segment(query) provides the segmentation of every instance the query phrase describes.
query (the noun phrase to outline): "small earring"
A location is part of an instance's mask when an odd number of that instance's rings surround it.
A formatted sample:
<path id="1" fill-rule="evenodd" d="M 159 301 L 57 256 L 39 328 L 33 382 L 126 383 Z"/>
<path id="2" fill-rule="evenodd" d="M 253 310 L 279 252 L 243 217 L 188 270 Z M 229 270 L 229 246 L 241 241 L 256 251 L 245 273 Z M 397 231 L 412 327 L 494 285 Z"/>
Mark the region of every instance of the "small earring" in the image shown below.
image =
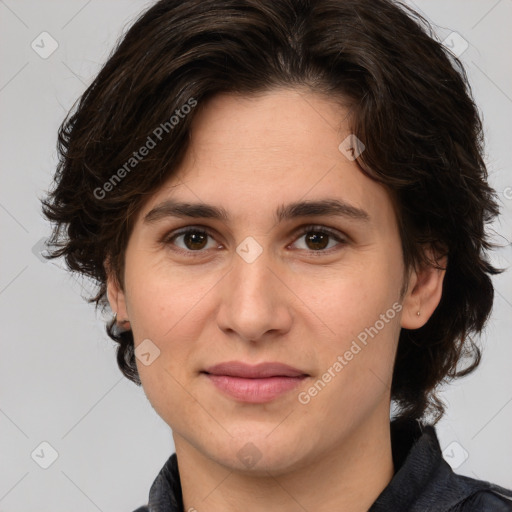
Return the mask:
<path id="1" fill-rule="evenodd" d="M 420 316 L 420 311 L 417 311 L 417 316 Z"/>

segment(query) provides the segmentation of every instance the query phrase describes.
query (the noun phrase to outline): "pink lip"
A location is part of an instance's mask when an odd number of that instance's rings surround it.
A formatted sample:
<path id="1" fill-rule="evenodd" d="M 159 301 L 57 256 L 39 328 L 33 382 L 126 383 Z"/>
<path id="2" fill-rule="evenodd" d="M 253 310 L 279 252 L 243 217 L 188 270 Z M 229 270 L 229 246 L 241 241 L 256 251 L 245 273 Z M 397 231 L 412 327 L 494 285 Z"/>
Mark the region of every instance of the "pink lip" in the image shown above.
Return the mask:
<path id="1" fill-rule="evenodd" d="M 300 370 L 284 364 L 276 362 L 271 362 L 261 363 L 257 365 L 249 365 L 245 363 L 237 361 L 229 361 L 206 368 L 204 371 L 209 374 L 248 378 L 260 378 L 281 376 L 288 377 L 297 377 L 306 375 L 306 373 Z"/>
<path id="2" fill-rule="evenodd" d="M 231 361 L 207 368 L 204 372 L 211 382 L 219 389 L 237 400 L 250 403 L 262 403 L 270 401 L 282 394 L 298 386 L 308 375 L 300 370 L 287 365 L 275 362 L 269 363 L 263 363 L 253 366 L 237 361 Z"/>

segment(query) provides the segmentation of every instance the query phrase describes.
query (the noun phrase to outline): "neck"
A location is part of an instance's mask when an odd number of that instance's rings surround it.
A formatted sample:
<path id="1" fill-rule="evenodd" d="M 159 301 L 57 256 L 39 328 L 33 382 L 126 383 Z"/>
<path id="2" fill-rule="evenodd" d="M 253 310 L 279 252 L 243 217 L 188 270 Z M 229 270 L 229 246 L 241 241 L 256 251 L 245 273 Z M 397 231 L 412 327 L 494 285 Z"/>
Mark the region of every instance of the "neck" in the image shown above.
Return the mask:
<path id="1" fill-rule="evenodd" d="M 394 471 L 391 448 L 389 420 L 363 424 L 359 425 L 327 453 L 314 454 L 301 466 L 292 471 L 274 476 L 269 472 L 264 476 L 256 476 L 221 465 L 197 449 L 177 433 L 173 433 L 178 460 L 185 511 L 216 512 L 234 512 L 242 510 L 253 512 L 276 510 L 283 512 L 294 512 L 308 510 L 319 512 L 342 510 L 346 512 L 366 512 L 393 477 Z"/>

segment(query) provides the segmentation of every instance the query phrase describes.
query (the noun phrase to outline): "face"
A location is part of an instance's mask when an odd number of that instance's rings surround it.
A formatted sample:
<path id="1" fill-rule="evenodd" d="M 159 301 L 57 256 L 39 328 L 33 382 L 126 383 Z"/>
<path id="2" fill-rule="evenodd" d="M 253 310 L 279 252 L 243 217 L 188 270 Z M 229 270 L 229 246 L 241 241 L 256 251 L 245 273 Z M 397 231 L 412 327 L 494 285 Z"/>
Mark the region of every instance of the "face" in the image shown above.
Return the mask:
<path id="1" fill-rule="evenodd" d="M 180 167 L 140 210 L 126 250 L 124 291 L 108 282 L 109 298 L 119 318 L 128 319 L 134 336 L 138 370 L 145 393 L 155 410 L 172 429 L 177 447 L 191 447 L 197 452 L 232 469 L 279 472 L 305 464 L 344 445 L 358 429 L 389 420 L 389 391 L 399 330 L 418 304 L 411 293 L 400 299 L 404 270 L 396 217 L 388 191 L 364 175 L 339 147 L 350 133 L 343 108 L 331 100 L 307 92 L 281 89 L 254 98 L 222 94 L 212 99 L 194 120 L 189 151 Z M 204 372 L 216 364 L 234 361 L 255 365 L 267 362 L 283 363 L 298 370 L 299 377 L 283 376 L 284 370 L 259 379 L 213 376 Z M 174 209 L 175 203 L 187 203 L 189 208 Z M 210 205 L 200 212 L 189 205 Z M 250 467 L 246 455 L 259 462 Z"/>

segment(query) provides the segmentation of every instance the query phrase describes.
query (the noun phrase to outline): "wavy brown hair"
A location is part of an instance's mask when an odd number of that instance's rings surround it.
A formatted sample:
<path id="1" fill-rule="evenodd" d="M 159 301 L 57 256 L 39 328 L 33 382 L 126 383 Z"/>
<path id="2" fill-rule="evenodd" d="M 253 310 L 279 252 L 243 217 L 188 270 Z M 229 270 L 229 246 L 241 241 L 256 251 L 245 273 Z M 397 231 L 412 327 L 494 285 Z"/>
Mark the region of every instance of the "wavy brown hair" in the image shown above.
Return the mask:
<path id="1" fill-rule="evenodd" d="M 486 251 L 492 247 L 484 228 L 499 212 L 495 192 L 489 187 L 483 156 L 481 123 L 462 64 L 438 42 L 429 24 L 409 7 L 387 0 L 160 0 L 141 15 L 113 49 L 106 63 L 61 125 L 58 135 L 59 161 L 52 190 L 43 200 L 43 214 L 54 223 L 49 258 L 64 256 L 70 270 L 92 278 L 98 285 L 97 294 L 87 300 L 107 309 L 105 261 L 123 288 L 124 255 L 135 217 L 145 202 L 178 166 L 188 147 L 190 124 L 209 98 L 222 91 L 250 95 L 280 87 L 302 88 L 342 101 L 351 108 L 351 130 L 367 147 L 358 160 L 362 172 L 387 187 L 395 200 L 406 270 L 428 263 L 424 250 L 427 246 L 448 257 L 441 302 L 425 326 L 415 330 L 401 329 L 390 396 L 399 407 L 399 419 L 421 419 L 429 411 L 437 422 L 445 410 L 435 391 L 442 381 L 469 374 L 480 362 L 481 352 L 473 337 L 483 329 L 492 309 L 494 291 L 490 275 L 500 272 L 488 262 Z M 113 320 L 106 325 L 107 334 L 118 343 L 117 362 L 125 377 L 140 385 L 135 359 L 132 331 L 120 331 Z M 198 104 L 173 127 L 163 131 L 162 141 L 117 182 L 111 179 L 160 126 L 182 110 L 192 97 Z"/>

